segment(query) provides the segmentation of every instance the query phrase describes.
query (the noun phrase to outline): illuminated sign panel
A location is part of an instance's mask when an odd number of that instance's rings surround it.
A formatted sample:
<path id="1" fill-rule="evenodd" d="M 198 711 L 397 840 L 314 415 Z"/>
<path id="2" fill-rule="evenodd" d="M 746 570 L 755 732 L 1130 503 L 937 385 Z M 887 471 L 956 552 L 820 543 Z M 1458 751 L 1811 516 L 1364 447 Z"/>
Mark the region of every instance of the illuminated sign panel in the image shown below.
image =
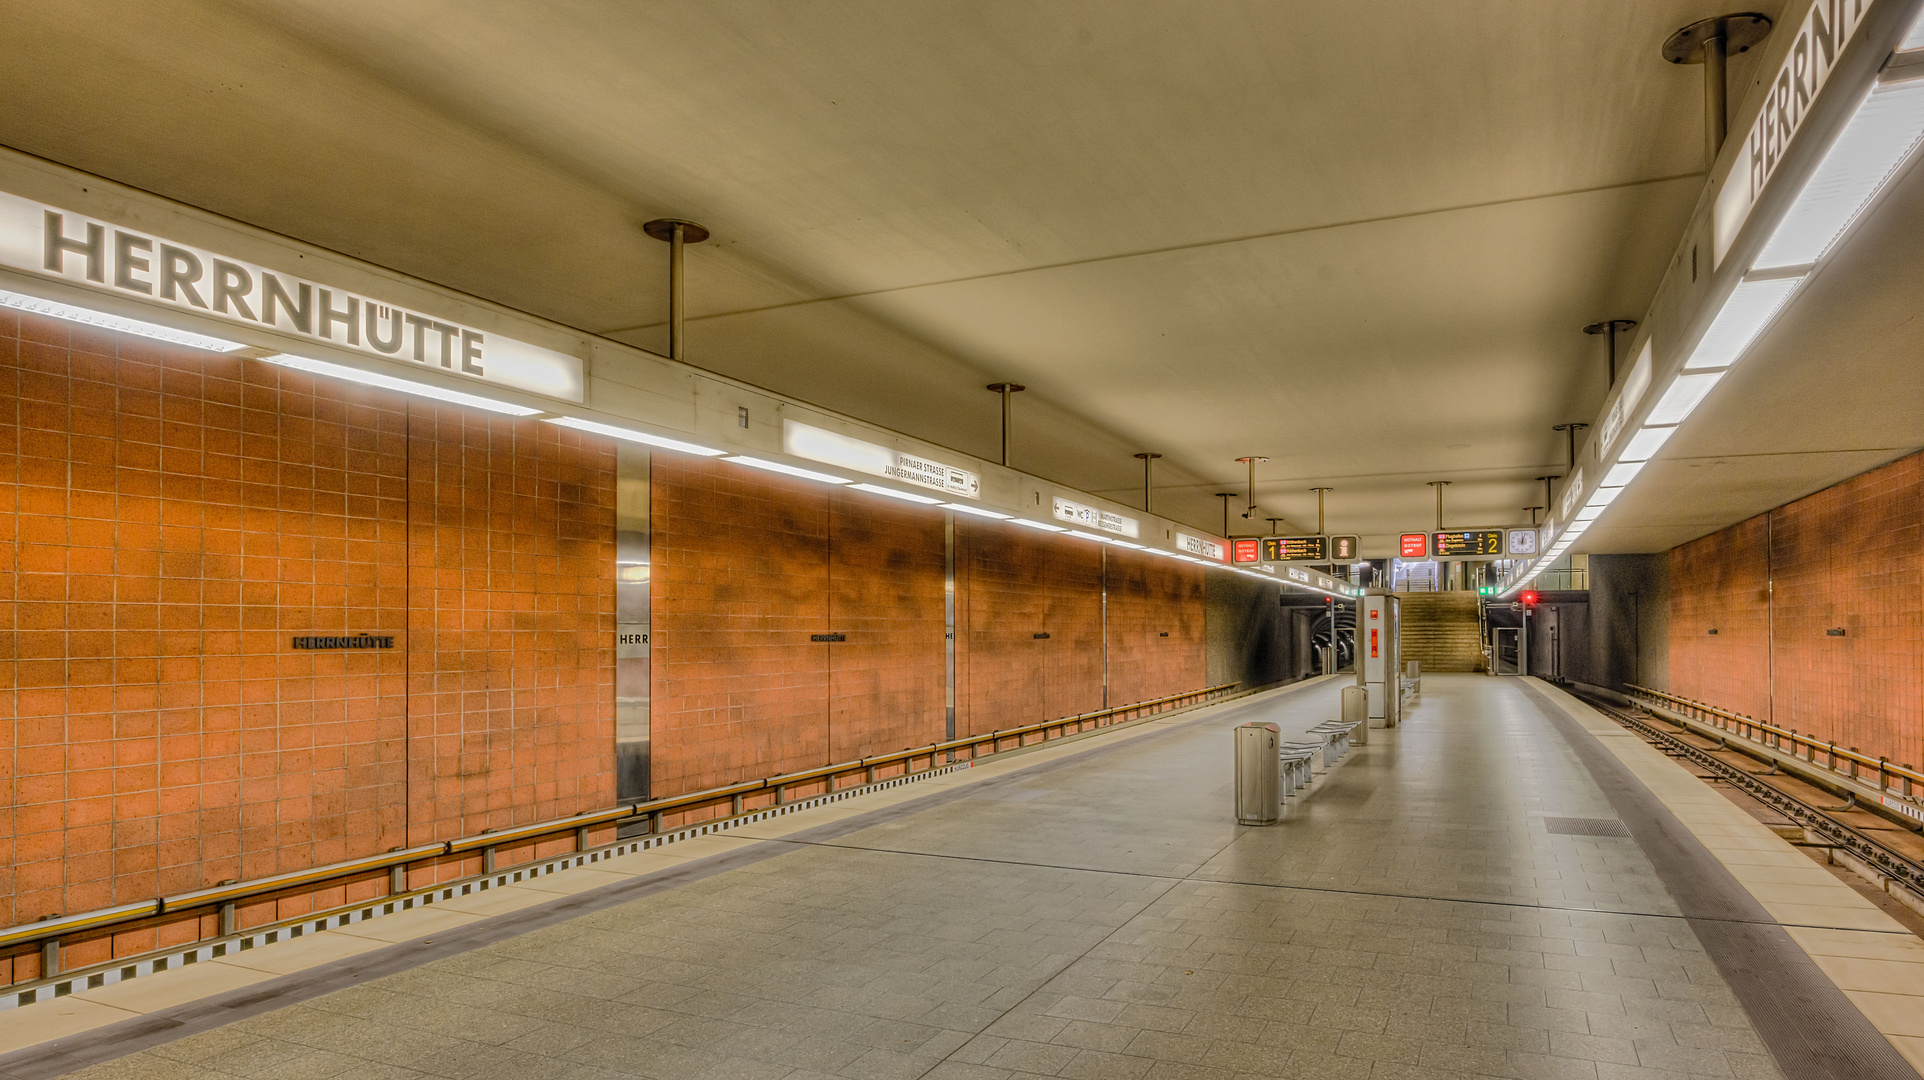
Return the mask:
<path id="1" fill-rule="evenodd" d="M 1791 139 L 1800 128 L 1810 106 L 1834 69 L 1835 62 L 1871 5 L 1867 0 L 1817 0 L 1806 13 L 1792 46 L 1785 55 L 1758 116 L 1746 138 L 1718 195 L 1714 213 L 1714 265 L 1719 265 L 1760 194 L 1773 175 Z"/>
<path id="2" fill-rule="evenodd" d="M 1256 539 L 1239 539 L 1232 541 L 1232 558 L 1235 563 L 1253 563 L 1260 561 L 1260 542 Z"/>
<path id="3" fill-rule="evenodd" d="M 77 285 L 236 324 L 250 325 L 380 359 L 413 363 L 451 375 L 575 402 L 584 401 L 583 363 L 580 358 L 492 334 L 411 309 L 0 192 L 0 265 Z"/>
<path id="4" fill-rule="evenodd" d="M 1433 552 L 1437 558 L 1480 558 L 1500 556 L 1504 553 L 1504 534 L 1501 529 L 1437 532 L 1433 534 Z"/>
<path id="5" fill-rule="evenodd" d="M 1193 536 L 1177 531 L 1174 537 L 1177 547 L 1186 553 L 1219 562 L 1224 561 L 1226 553 L 1224 545 L 1216 541 Z"/>
<path id="6" fill-rule="evenodd" d="M 1053 515 L 1058 519 L 1134 538 L 1139 535 L 1140 528 L 1138 520 L 1055 496 L 1053 500 Z"/>
<path id="7" fill-rule="evenodd" d="M 1403 559 L 1424 559 L 1428 557 L 1428 549 L 1429 535 L 1425 533 L 1416 534 L 1401 534 L 1399 541 L 1399 557 Z"/>
<path id="8" fill-rule="evenodd" d="M 1534 528 L 1527 529 L 1513 529 L 1508 531 L 1508 554 L 1514 556 L 1535 554 L 1537 550 L 1537 543 L 1538 535 Z"/>
<path id="9" fill-rule="evenodd" d="M 824 429 L 790 420 L 784 422 L 784 451 L 788 454 L 969 498 L 980 497 L 981 477 L 973 472 Z"/>
<path id="10" fill-rule="evenodd" d="M 1359 558 L 1360 546 L 1360 538 L 1356 536 L 1330 536 L 1328 545 L 1330 559 L 1338 561 L 1352 561 Z"/>
<path id="11" fill-rule="evenodd" d="M 1327 547 L 1327 538 L 1322 536 L 1263 537 L 1262 543 L 1264 560 L 1272 562 L 1303 561 L 1324 561 L 1328 560 Z"/>

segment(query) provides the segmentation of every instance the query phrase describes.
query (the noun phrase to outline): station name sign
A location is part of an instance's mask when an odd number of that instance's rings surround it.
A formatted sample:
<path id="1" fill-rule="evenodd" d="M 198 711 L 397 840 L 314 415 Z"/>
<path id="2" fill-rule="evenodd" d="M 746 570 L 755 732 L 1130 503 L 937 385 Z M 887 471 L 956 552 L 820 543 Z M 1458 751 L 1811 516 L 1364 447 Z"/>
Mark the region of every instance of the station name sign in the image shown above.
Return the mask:
<path id="1" fill-rule="evenodd" d="M 578 357 L 514 340 L 351 291 L 335 288 L 214 252 L 0 192 L 0 266 L 235 324 L 249 325 L 382 359 L 417 364 L 453 375 L 573 402 L 584 400 L 583 363 Z"/>
<path id="2" fill-rule="evenodd" d="M 1176 532 L 1174 537 L 1177 548 L 1185 553 L 1219 562 L 1226 561 L 1226 550 L 1224 544 L 1216 541 L 1194 536 L 1181 532 Z"/>
<path id="3" fill-rule="evenodd" d="M 1135 519 L 1059 497 L 1054 497 L 1052 507 L 1054 517 L 1061 520 L 1133 538 L 1139 535 L 1140 523 Z"/>
<path id="4" fill-rule="evenodd" d="M 914 454 L 858 439 L 848 435 L 787 419 L 784 423 L 784 451 L 792 455 L 972 499 L 981 497 L 981 478 L 979 474 Z"/>
<path id="5" fill-rule="evenodd" d="M 395 637 L 390 635 L 357 634 L 353 635 L 306 635 L 292 637 L 291 646 L 297 650 L 341 650 L 390 649 L 394 647 Z"/>
<path id="6" fill-rule="evenodd" d="M 1835 67 L 1836 61 L 1872 5 L 1873 0 L 1816 0 L 1804 17 L 1797 34 L 1772 83 L 1763 107 L 1744 141 L 1715 206 L 1714 259 L 1719 263 L 1742 227 L 1758 197 L 1783 159 L 1785 150 L 1807 116 L 1809 108 Z"/>

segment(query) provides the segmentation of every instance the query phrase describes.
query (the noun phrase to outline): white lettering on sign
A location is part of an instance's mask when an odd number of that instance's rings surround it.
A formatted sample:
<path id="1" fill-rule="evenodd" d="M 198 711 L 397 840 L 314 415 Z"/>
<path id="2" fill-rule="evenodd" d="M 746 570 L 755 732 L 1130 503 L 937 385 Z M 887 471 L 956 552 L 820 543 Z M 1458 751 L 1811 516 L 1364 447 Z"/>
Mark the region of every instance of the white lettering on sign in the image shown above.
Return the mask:
<path id="1" fill-rule="evenodd" d="M 784 451 L 788 454 L 969 498 L 980 498 L 981 478 L 976 473 L 843 434 L 787 419 L 784 423 Z"/>
<path id="2" fill-rule="evenodd" d="M 0 192 L 0 265 L 228 322 L 252 325 L 386 360 L 409 361 L 451 374 L 574 402 L 584 400 L 583 364 L 577 357 L 494 335 L 393 304 Z"/>
<path id="3" fill-rule="evenodd" d="M 1744 223 L 1756 199 L 1781 163 L 1785 150 L 1808 113 L 1809 107 L 1835 67 L 1835 62 L 1870 7 L 1873 0 L 1816 0 L 1803 20 L 1796 37 L 1773 81 L 1762 109 L 1744 141 L 1717 200 L 1714 216 L 1714 264 L 1719 264 Z"/>
<path id="4" fill-rule="evenodd" d="M 1289 566 L 1284 569 L 1286 574 L 1291 580 L 1306 584 L 1309 583 L 1311 579 L 1308 572 L 1293 566 Z"/>
<path id="5" fill-rule="evenodd" d="M 1653 361 L 1653 348 L 1651 339 L 1646 339 L 1644 346 L 1625 381 L 1624 388 L 1618 396 L 1600 429 L 1596 446 L 1599 458 L 1606 459 L 1618 434 L 1650 384 Z"/>
<path id="6" fill-rule="evenodd" d="M 1560 502 L 1560 513 L 1567 519 L 1572 516 L 1576 507 L 1581 505 L 1580 501 L 1583 493 L 1583 474 L 1581 468 L 1571 476 L 1564 495 Z"/>
<path id="7" fill-rule="evenodd" d="M 1081 504 L 1056 496 L 1053 500 L 1053 514 L 1058 519 L 1075 523 L 1134 538 L 1140 534 L 1139 522 L 1135 519 Z"/>
<path id="8" fill-rule="evenodd" d="M 1193 536 L 1180 532 L 1175 532 L 1175 541 L 1178 548 L 1188 553 L 1221 562 L 1226 560 L 1226 549 L 1224 545 L 1215 541 Z"/>

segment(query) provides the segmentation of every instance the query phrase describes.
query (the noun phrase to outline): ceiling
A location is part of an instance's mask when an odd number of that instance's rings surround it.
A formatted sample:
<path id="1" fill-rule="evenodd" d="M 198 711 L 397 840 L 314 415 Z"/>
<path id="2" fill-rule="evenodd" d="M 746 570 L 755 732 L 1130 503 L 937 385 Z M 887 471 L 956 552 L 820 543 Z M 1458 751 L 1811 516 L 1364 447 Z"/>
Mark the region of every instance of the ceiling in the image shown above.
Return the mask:
<path id="1" fill-rule="evenodd" d="M 1521 522 L 1566 458 L 1557 422 L 1594 417 L 1606 389 L 1604 346 L 1583 324 L 1643 313 L 1701 192 L 1701 69 L 1670 66 L 1657 51 L 1670 30 L 1728 7 L 1708 0 L 1499 0 L 1350 2 L 749 2 L 638 5 L 607 0 L 284 0 L 268 5 L 210 0 L 0 0 L 0 142 L 562 322 L 660 351 L 665 346 L 665 249 L 638 226 L 664 214 L 702 221 L 715 239 L 688 252 L 690 362 L 986 458 L 997 454 L 998 407 L 985 382 L 1019 380 L 1014 465 L 1061 482 L 1139 504 L 1141 450 L 1159 451 L 1157 511 L 1220 528 L 1218 493 L 1242 487 L 1241 455 L 1260 455 L 1257 516 L 1315 528 L 1315 485 L 1330 485 L 1329 531 L 1364 533 L 1369 555 L 1435 518 L 1429 480 L 1446 480 L 1451 525 Z M 1853 409 L 1896 413 L 1875 387 L 1842 385 L 1811 353 L 1836 344 L 1828 302 L 1861 316 L 1860 375 L 1916 354 L 1902 287 L 1869 299 L 1839 259 L 1720 392 L 1697 418 L 1663 464 L 1592 532 L 1596 549 L 1656 550 L 1840 477 L 1850 461 L 1922 443 L 1917 411 L 1851 436 Z M 1840 420 L 1797 450 L 1777 435 L 1816 407 Z M 1748 55 L 1733 61 L 1733 101 L 1754 76 Z M 1911 234 L 1863 257 L 1900 263 Z M 1730 475 L 1761 478 L 1730 496 Z"/>

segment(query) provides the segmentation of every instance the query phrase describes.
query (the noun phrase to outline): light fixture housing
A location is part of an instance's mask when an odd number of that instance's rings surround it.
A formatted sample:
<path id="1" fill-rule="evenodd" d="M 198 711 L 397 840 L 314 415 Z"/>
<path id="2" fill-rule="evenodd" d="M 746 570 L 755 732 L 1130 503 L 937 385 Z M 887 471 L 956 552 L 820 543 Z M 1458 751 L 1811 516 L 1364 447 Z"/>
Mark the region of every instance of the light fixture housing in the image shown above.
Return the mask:
<path id="1" fill-rule="evenodd" d="M 1620 463 L 1643 463 L 1653 457 L 1677 430 L 1675 425 L 1667 426 L 1647 426 L 1637 431 L 1626 444 L 1618 459 Z"/>
<path id="2" fill-rule="evenodd" d="M 523 417 L 539 415 L 542 410 L 454 390 L 436 385 L 416 382 L 362 369 L 291 354 L 277 354 L 261 358 L 264 362 L 317 375 L 512 416 Z"/>
<path id="3" fill-rule="evenodd" d="M 941 505 L 941 500 L 868 483 L 856 483 L 851 485 L 851 490 L 859 490 L 898 500 L 924 505 Z"/>
<path id="4" fill-rule="evenodd" d="M 716 457 L 723 455 L 725 451 L 628 428 L 570 416 L 543 417 L 545 422 L 564 427 L 697 456 Z"/>
<path id="5" fill-rule="evenodd" d="M 1011 523 L 1036 530 L 1053 533 L 1060 533 L 1069 531 L 1062 527 L 1021 517 L 1010 517 Z"/>
<path id="6" fill-rule="evenodd" d="M 1796 272 L 1747 277 L 1737 285 L 1695 347 L 1684 366 L 1686 371 L 1727 368 L 1737 363 L 1756 339 L 1775 317 L 1807 275 L 1808 267 L 1797 267 Z"/>
<path id="7" fill-rule="evenodd" d="M 1678 375 L 1646 419 L 1648 425 L 1657 426 L 1679 424 L 1690 414 L 1724 375 L 1723 371 Z"/>
<path id="8" fill-rule="evenodd" d="M 219 353 L 229 353 L 248 347 L 243 343 L 192 332 L 9 291 L 0 289 L 0 307 L 143 337 L 183 346 Z"/>
<path id="9" fill-rule="evenodd" d="M 1014 520 L 1014 516 L 978 507 L 957 503 L 941 503 L 942 508 L 952 511 L 990 519 L 1006 521 Z"/>
<path id="10" fill-rule="evenodd" d="M 1912 78 L 1873 88 L 1852 115 L 1777 226 L 1752 269 L 1783 267 L 1815 263 L 1833 248 L 1924 138 L 1924 79 Z"/>
<path id="11" fill-rule="evenodd" d="M 722 460 L 757 469 L 833 485 L 848 485 L 852 483 L 849 479 L 764 459 L 743 455 L 729 455 Z"/>

